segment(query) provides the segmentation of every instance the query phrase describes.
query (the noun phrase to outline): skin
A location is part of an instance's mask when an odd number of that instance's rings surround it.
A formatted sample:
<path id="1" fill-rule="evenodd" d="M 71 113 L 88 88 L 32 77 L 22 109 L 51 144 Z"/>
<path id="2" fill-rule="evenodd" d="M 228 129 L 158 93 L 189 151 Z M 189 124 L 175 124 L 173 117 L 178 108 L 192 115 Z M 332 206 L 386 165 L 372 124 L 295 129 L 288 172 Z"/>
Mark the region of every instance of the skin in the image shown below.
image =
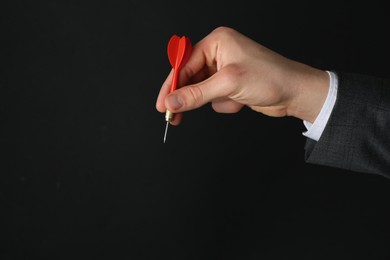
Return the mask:
<path id="1" fill-rule="evenodd" d="M 329 77 L 326 71 L 315 68 L 287 58 L 265 47 L 233 29 L 226 27 L 218 27 L 193 46 L 191 57 L 180 71 L 179 84 L 180 88 L 169 94 L 173 71 L 171 71 L 162 85 L 156 101 L 156 109 L 164 114 L 167 109 L 176 114 L 170 124 L 179 125 L 182 119 L 183 112 L 195 109 L 210 103 L 215 111 L 221 113 L 236 113 L 244 106 L 248 106 L 255 111 L 273 117 L 279 117 L 292 116 L 313 123 L 320 111 L 325 101 L 329 87 Z"/>

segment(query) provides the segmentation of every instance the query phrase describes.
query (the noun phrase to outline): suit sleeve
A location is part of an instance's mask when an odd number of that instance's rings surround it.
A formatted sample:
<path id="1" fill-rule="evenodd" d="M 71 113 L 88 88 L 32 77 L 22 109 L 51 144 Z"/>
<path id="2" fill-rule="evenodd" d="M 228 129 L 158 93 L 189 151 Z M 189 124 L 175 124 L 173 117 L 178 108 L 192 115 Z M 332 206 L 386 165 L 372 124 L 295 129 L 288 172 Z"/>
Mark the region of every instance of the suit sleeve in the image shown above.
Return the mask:
<path id="1" fill-rule="evenodd" d="M 310 139 L 306 139 L 305 150 L 305 161 L 310 163 L 335 167 L 358 172 L 377 174 L 390 178 L 390 80 L 364 75 L 336 72 L 338 76 L 339 80 L 337 99 L 331 115 L 323 132 L 320 138 L 317 142 Z"/>

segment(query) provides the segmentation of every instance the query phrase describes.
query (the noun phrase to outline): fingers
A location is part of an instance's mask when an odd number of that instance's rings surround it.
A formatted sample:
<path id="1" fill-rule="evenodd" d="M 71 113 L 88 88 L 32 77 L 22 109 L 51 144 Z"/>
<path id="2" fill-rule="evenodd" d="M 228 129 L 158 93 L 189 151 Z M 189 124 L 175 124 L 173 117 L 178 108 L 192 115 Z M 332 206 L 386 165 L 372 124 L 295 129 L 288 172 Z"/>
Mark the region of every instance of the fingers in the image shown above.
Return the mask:
<path id="1" fill-rule="evenodd" d="M 158 95 L 156 103 L 156 109 L 160 112 L 165 112 L 166 110 L 164 100 L 169 91 L 171 84 L 171 83 L 173 76 L 173 68 L 171 71 L 164 82 L 163 83 Z"/>
<path id="2" fill-rule="evenodd" d="M 212 103 L 212 107 L 214 110 L 215 111 L 221 113 L 235 113 L 239 111 L 240 111 L 243 106 L 243 105 L 234 101 L 230 99 L 226 99 L 222 100 L 214 101 Z"/>
<path id="3" fill-rule="evenodd" d="M 183 116 L 183 114 L 181 113 L 178 113 L 174 114 L 174 115 L 171 121 L 170 122 L 171 125 L 179 125 L 182 120 Z"/>
<path id="4" fill-rule="evenodd" d="M 166 96 L 165 100 L 165 104 L 166 108 L 175 113 L 182 112 L 195 109 L 200 107 L 214 100 L 228 97 L 234 89 L 235 87 L 231 82 L 235 82 L 230 79 L 229 71 L 222 69 L 216 74 L 199 83 L 185 86 L 173 92 Z"/>
<path id="5" fill-rule="evenodd" d="M 215 64 L 216 46 L 215 42 L 205 37 L 193 47 L 193 50 L 190 58 L 180 71 L 179 80 L 179 88 L 191 80 L 191 82 L 199 82 L 211 74 L 204 71 L 209 68 L 214 69 Z M 172 83 L 173 74 L 173 70 L 171 70 L 165 81 L 163 83 L 160 89 L 156 103 L 156 109 L 160 112 L 166 112 L 166 107 L 164 101 L 169 92 L 170 87 Z"/>

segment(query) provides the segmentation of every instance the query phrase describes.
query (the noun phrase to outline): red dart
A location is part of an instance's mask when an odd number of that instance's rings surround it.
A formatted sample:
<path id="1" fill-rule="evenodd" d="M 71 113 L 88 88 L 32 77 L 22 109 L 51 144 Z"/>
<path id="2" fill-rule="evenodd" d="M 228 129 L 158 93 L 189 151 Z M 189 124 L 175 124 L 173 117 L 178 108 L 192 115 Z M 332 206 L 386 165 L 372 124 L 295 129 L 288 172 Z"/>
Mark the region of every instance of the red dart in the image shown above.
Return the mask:
<path id="1" fill-rule="evenodd" d="M 190 40 L 185 36 L 180 37 L 176 35 L 173 35 L 169 41 L 167 50 L 169 61 L 171 65 L 174 70 L 174 73 L 170 90 L 170 92 L 173 92 L 177 87 L 178 76 L 181 68 L 188 60 L 191 54 L 192 50 L 192 46 Z"/>
<path id="2" fill-rule="evenodd" d="M 192 45 L 188 37 L 184 36 L 180 37 L 174 34 L 169 40 L 167 50 L 169 61 L 173 69 L 173 75 L 171 87 L 169 93 L 170 93 L 177 89 L 178 81 L 180 70 L 186 62 L 187 62 L 191 55 L 192 49 Z M 173 113 L 167 110 L 165 115 L 166 125 L 164 136 L 164 142 L 165 144 L 167 133 L 169 123 L 173 117 Z"/>

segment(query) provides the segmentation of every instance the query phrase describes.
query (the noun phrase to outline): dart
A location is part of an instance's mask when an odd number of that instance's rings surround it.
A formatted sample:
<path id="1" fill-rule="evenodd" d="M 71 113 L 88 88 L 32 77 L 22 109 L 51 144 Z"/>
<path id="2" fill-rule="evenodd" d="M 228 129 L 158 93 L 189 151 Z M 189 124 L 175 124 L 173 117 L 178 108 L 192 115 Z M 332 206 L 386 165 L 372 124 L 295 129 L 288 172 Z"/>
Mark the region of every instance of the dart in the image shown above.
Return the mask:
<path id="1" fill-rule="evenodd" d="M 188 37 L 184 36 L 180 37 L 174 34 L 169 40 L 167 49 L 168 57 L 170 63 L 173 69 L 173 73 L 172 82 L 169 92 L 170 93 L 177 89 L 179 73 L 184 64 L 188 61 L 192 51 L 192 45 Z M 167 137 L 168 128 L 169 124 L 173 117 L 173 113 L 171 111 L 167 110 L 165 114 L 166 125 L 164 135 L 164 144 Z"/>

